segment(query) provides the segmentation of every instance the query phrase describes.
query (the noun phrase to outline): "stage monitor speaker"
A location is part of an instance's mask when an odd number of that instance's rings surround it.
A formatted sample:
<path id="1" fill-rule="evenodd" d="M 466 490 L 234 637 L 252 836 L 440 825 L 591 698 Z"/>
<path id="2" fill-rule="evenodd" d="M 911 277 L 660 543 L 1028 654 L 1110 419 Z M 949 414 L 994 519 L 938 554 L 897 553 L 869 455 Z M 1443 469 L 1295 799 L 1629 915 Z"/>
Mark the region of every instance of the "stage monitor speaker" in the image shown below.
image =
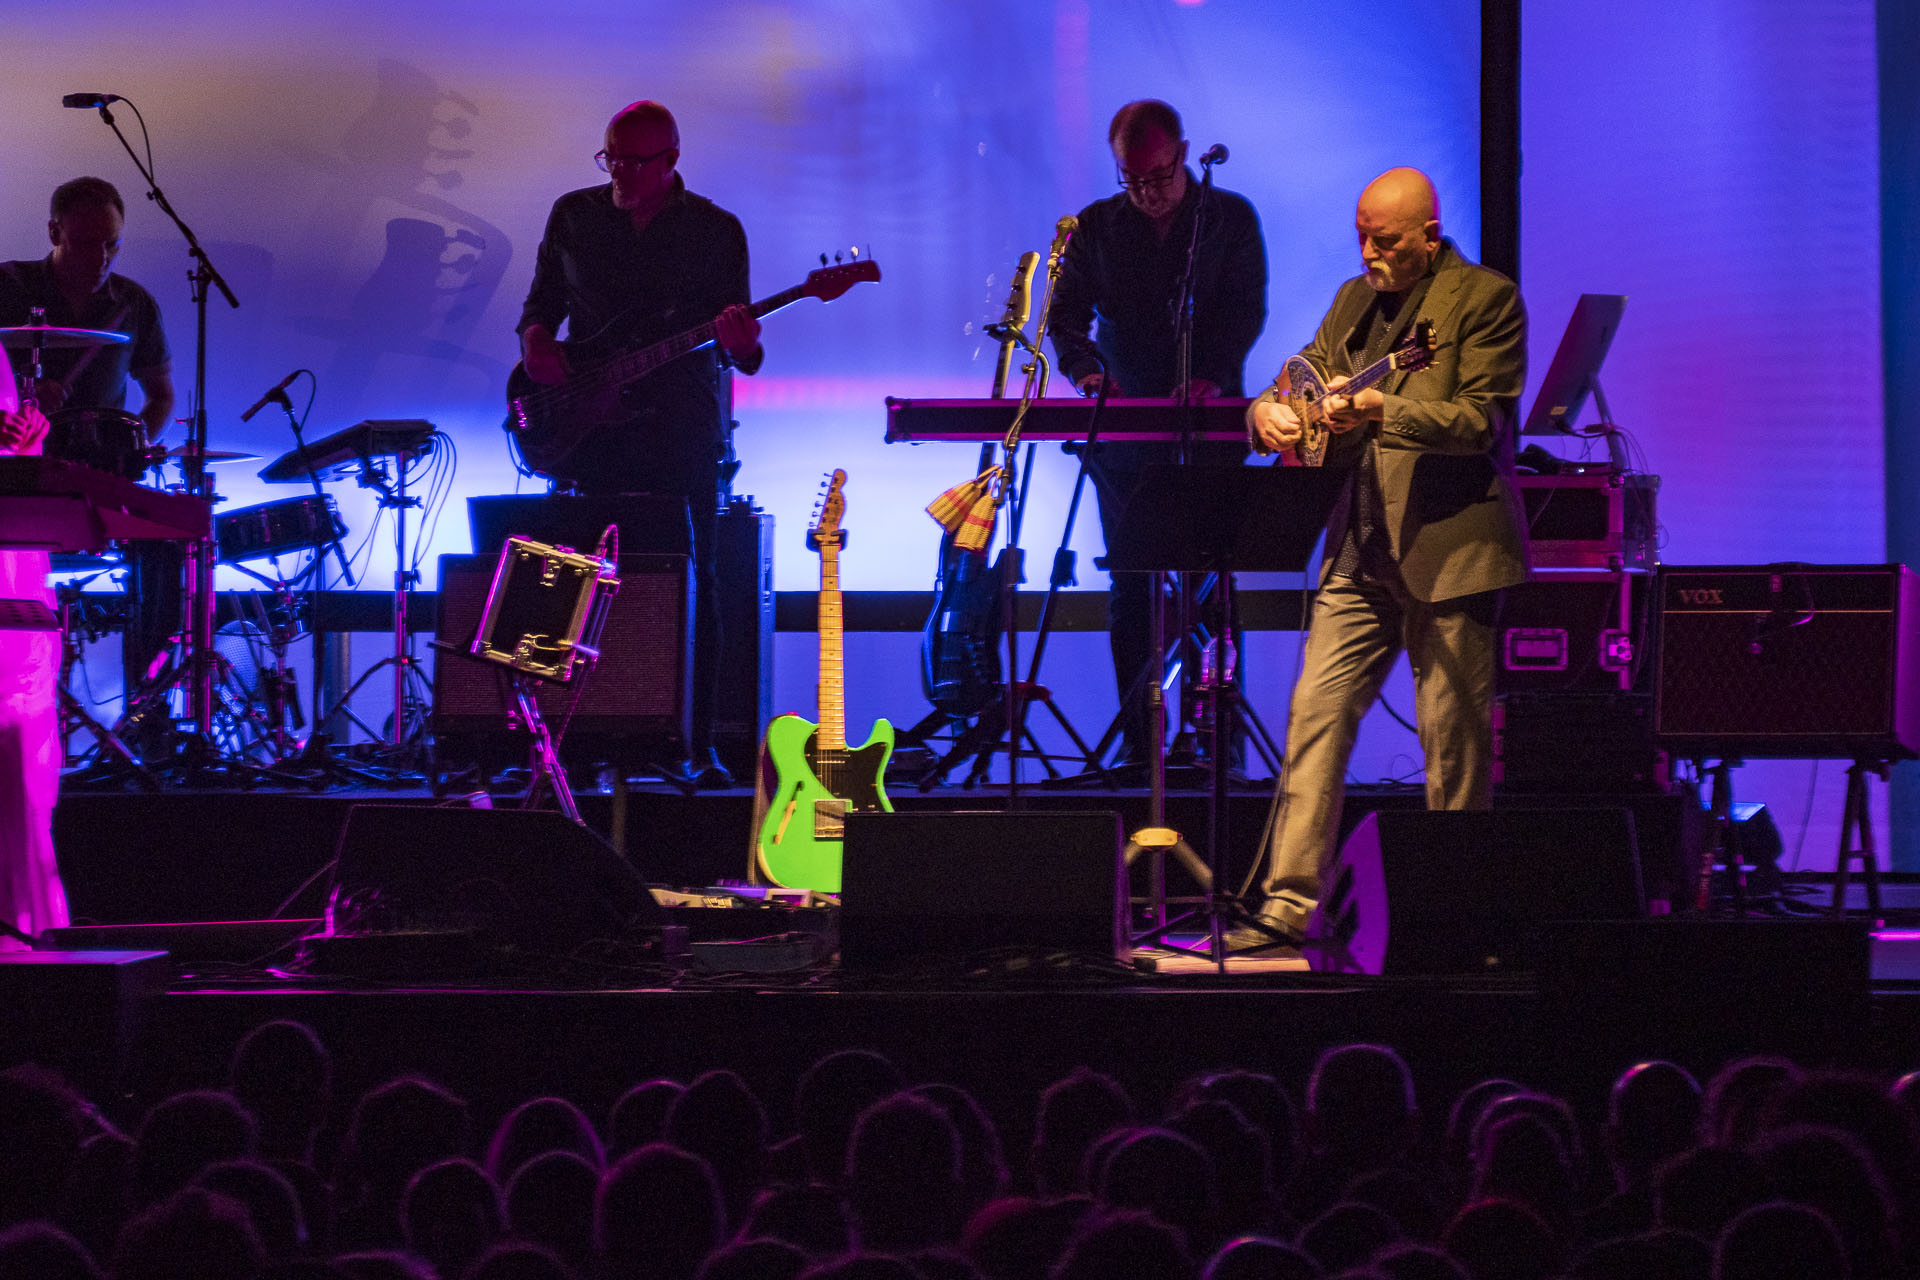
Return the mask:
<path id="1" fill-rule="evenodd" d="M 555 812 L 384 805 L 352 805 L 340 837 L 326 914 L 328 935 L 473 932 L 488 941 L 539 954 L 566 955 L 588 941 L 631 937 L 637 929 L 660 923 L 660 910 L 636 869 L 596 834 Z"/>
<path id="2" fill-rule="evenodd" d="M 672 747 L 687 740 L 691 668 L 693 583 L 687 556 L 621 555 L 619 587 L 602 638 L 602 658 L 583 686 L 542 683 L 536 694 L 540 712 L 555 732 L 567 724 L 568 734 L 597 739 L 636 739 Z M 436 735 L 506 735 L 513 696 L 502 669 L 445 652 L 436 653 L 433 728 Z M 480 621 L 498 557 L 441 556 L 437 640 L 464 647 Z"/>
<path id="3" fill-rule="evenodd" d="M 1328 972 L 1379 974 L 1497 973 L 1531 968 L 1538 931 L 1556 920 L 1633 919 L 1643 914 L 1642 886 L 1631 811 L 1624 808 L 1475 811 L 1380 810 L 1368 815 L 1348 838 L 1324 880 L 1319 906 L 1308 921 L 1304 951 L 1311 967 Z"/>
<path id="4" fill-rule="evenodd" d="M 722 762 L 737 779 L 748 779 L 755 767 L 759 743 L 771 714 L 774 620 L 773 545 L 775 517 L 757 510 L 748 499 L 736 501 L 718 517 L 716 532 L 715 582 L 721 639 L 713 709 L 713 742 Z"/>
<path id="5" fill-rule="evenodd" d="M 1904 565 L 1828 566 L 1783 564 L 1766 566 L 1667 567 L 1659 574 L 1660 629 L 1655 729 L 1670 753 L 1680 757 L 1769 757 L 1814 759 L 1900 759 L 1920 753 L 1920 580 Z"/>
<path id="6" fill-rule="evenodd" d="M 1120 816 L 1112 811 L 1059 812 L 851 813 L 846 816 L 840 920 L 842 967 L 852 970 L 895 971 L 916 963 L 971 956 L 1000 949 L 1081 952 L 1115 959 L 1126 950 L 1126 894 Z"/>

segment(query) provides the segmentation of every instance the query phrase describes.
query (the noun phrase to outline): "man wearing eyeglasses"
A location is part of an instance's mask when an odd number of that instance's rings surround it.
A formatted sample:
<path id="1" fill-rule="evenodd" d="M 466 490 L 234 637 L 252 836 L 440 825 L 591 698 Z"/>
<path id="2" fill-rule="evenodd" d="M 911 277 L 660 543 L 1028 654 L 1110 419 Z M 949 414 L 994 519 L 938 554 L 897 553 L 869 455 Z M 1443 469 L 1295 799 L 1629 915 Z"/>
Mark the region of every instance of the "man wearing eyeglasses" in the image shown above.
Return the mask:
<path id="1" fill-rule="evenodd" d="M 1243 363 L 1266 318 L 1266 257 L 1258 216 L 1244 196 L 1214 189 L 1207 204 L 1195 270 L 1190 385 L 1177 388 L 1176 310 L 1203 188 L 1186 164 L 1188 148 L 1179 114 L 1165 102 L 1149 99 L 1127 103 L 1111 119 L 1109 139 L 1121 192 L 1085 207 L 1064 258 L 1048 319 L 1059 368 L 1085 396 L 1105 388 L 1110 396 L 1169 397 L 1186 390 L 1195 398 L 1243 395 Z M 1110 642 L 1123 714 L 1122 759 L 1145 759 L 1148 734 L 1143 677 L 1154 663 L 1158 639 L 1150 635 L 1150 574 L 1114 574 L 1109 597 Z M 1091 466 L 1103 534 L 1110 546 L 1119 519 L 1148 465 L 1179 460 L 1177 445 L 1102 442 Z M 1196 444 L 1192 462 L 1229 466 L 1244 459 L 1245 447 L 1235 444 Z"/>
<path id="2" fill-rule="evenodd" d="M 727 366 L 752 375 L 763 362 L 759 323 L 750 310 L 748 245 L 738 218 L 688 189 L 676 171 L 680 142 L 675 117 L 660 103 L 641 100 L 622 109 L 607 125 L 604 149 L 593 158 L 611 182 L 565 194 L 554 204 L 536 259 L 534 275 L 519 327 L 525 371 L 537 382 L 558 386 L 572 374 L 569 354 L 556 335 L 564 319 L 570 338 L 590 338 L 609 330 L 622 347 L 654 342 L 717 319 L 718 344 L 682 357 L 652 374 L 628 394 L 635 417 L 617 428 L 597 431 L 552 470 L 557 483 L 583 494 L 653 493 L 685 496 L 692 516 L 696 601 L 691 772 L 703 786 L 726 786 L 731 780 L 712 750 L 711 722 L 719 643 L 713 567 L 719 466 L 726 440 L 718 377 Z"/>

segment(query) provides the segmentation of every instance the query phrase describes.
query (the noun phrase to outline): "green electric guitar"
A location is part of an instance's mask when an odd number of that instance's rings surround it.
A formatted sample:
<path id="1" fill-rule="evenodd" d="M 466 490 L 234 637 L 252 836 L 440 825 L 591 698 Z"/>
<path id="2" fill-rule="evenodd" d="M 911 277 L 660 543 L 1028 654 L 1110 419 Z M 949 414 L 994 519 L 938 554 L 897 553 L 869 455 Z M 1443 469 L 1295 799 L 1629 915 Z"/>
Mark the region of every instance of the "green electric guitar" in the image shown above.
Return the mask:
<path id="1" fill-rule="evenodd" d="M 850 811 L 893 811 L 882 782 L 894 742 L 894 726 L 879 718 L 865 744 L 849 750 L 845 733 L 842 596 L 839 585 L 839 553 L 847 538 L 843 528 L 845 471 L 835 470 L 807 538 L 822 560 L 818 602 L 819 670 L 817 726 L 794 714 L 775 717 L 768 726 L 765 749 L 777 779 L 756 841 L 760 872 L 775 885 L 837 894 L 841 886 L 844 815 Z"/>

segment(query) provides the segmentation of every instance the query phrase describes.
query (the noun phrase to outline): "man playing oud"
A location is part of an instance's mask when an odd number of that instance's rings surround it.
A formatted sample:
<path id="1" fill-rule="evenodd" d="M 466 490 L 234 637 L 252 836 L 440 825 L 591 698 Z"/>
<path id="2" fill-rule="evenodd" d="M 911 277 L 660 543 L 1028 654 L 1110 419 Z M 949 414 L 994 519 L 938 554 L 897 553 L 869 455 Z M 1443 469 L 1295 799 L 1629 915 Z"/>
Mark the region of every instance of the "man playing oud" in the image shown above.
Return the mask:
<path id="1" fill-rule="evenodd" d="M 1403 648 L 1412 662 L 1429 809 L 1487 809 L 1491 794 L 1491 707 L 1497 592 L 1527 577 L 1524 537 L 1511 478 L 1517 403 L 1524 385 L 1526 317 L 1514 283 L 1466 259 L 1441 233 L 1439 198 L 1425 173 L 1400 167 L 1378 176 L 1360 196 L 1355 223 L 1365 273 L 1343 284 L 1304 356 L 1328 377 L 1326 465 L 1351 467 L 1349 482 L 1330 517 L 1301 673 L 1291 704 L 1279 802 L 1257 923 L 1234 931 L 1232 944 L 1272 956 L 1296 946 L 1331 860 L 1357 728 Z M 1352 376 L 1396 348 L 1419 320 L 1431 321 L 1436 342 L 1430 367 L 1400 372 L 1350 396 L 1338 393 Z M 1303 438 L 1300 418 L 1275 388 L 1248 406 L 1249 438 L 1257 451 L 1291 453 Z"/>
<path id="2" fill-rule="evenodd" d="M 750 311 L 748 243 L 738 218 L 688 190 L 676 170 L 681 144 L 674 116 L 660 103 L 641 100 L 624 108 L 610 120 L 596 163 L 611 176 L 608 184 L 572 191 L 554 203 L 537 256 L 534 277 L 519 326 L 525 370 L 537 382 L 557 386 L 572 373 L 567 351 L 556 338 L 563 319 L 570 338 L 588 338 L 617 323 L 632 340 L 654 341 L 717 318 L 718 346 L 693 352 L 654 372 L 640 386 L 632 420 L 591 434 L 552 470 L 553 478 L 584 494 L 650 493 L 685 496 L 690 510 L 696 584 L 691 773 L 704 786 L 726 786 L 731 780 L 713 752 L 711 726 L 720 636 L 714 588 L 714 549 L 719 467 L 727 430 L 718 394 L 719 371 L 726 365 L 754 374 L 763 360 L 759 322 Z"/>

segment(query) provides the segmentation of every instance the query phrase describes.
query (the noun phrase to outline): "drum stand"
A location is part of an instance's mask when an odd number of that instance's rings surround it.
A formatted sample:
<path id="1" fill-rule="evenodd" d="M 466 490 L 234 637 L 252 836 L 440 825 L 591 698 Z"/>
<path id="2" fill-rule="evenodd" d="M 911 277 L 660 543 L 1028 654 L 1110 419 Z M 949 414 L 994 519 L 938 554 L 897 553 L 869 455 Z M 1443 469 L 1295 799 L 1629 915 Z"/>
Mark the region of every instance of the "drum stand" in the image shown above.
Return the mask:
<path id="1" fill-rule="evenodd" d="M 425 743 L 425 709 L 431 702 L 431 688 L 413 651 L 408 616 L 408 593 L 418 577 L 408 564 L 407 511 L 421 502 L 407 493 L 407 472 L 412 453 L 395 453 L 391 481 L 386 467 L 370 458 L 363 459 L 358 483 L 377 492 L 380 508 L 395 512 L 394 539 L 395 564 L 393 594 L 393 652 L 363 671 L 315 723 L 322 726 L 341 714 L 373 739 L 389 738 L 385 748 L 403 766 L 411 766 L 414 749 L 424 747 L 428 772 L 432 773 L 431 746 Z M 354 695 L 372 676 L 383 670 L 391 670 L 394 694 L 394 712 L 389 735 L 374 732 L 349 706 Z"/>
<path id="2" fill-rule="evenodd" d="M 74 629 L 74 614 L 83 586 L 61 585 L 56 588 L 59 609 L 62 649 L 61 671 L 57 688 L 61 721 L 62 752 L 73 733 L 84 730 L 92 737 L 103 757 L 111 757 L 119 767 L 129 773 L 143 790 L 160 791 L 160 782 L 138 759 L 112 728 L 101 724 L 70 690 L 72 669 L 84 660 Z"/>

